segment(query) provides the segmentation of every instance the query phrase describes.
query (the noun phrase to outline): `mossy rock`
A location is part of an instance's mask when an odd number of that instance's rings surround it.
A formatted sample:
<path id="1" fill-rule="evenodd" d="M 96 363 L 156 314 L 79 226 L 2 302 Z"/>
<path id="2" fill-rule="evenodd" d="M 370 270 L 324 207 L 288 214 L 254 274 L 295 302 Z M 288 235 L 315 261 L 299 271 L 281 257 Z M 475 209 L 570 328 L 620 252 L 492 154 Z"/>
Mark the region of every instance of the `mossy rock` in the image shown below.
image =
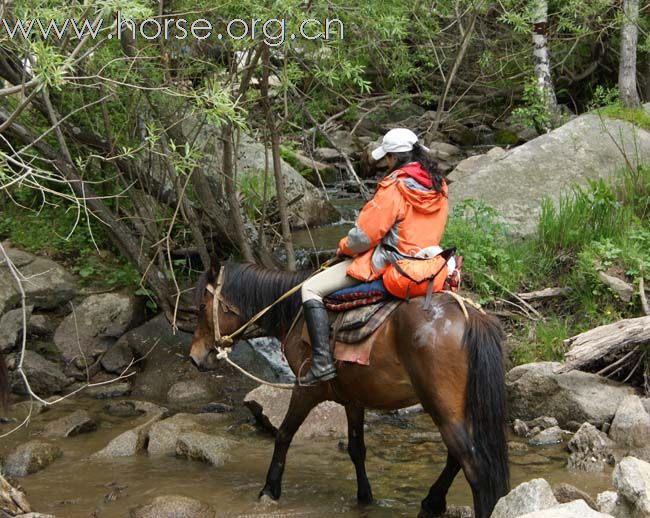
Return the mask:
<path id="1" fill-rule="evenodd" d="M 519 142 L 519 138 L 515 132 L 505 129 L 496 132 L 495 137 L 496 144 L 500 146 L 511 146 L 515 145 Z"/>

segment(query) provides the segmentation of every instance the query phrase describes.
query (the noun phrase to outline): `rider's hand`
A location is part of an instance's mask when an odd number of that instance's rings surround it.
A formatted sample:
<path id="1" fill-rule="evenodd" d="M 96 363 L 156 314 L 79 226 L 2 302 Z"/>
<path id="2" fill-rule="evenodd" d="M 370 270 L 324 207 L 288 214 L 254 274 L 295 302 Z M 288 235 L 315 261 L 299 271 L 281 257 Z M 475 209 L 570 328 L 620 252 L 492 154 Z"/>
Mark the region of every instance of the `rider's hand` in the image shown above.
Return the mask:
<path id="1" fill-rule="evenodd" d="M 336 257 L 341 258 L 347 258 L 347 255 L 343 253 L 343 252 L 339 246 L 336 251 Z"/>

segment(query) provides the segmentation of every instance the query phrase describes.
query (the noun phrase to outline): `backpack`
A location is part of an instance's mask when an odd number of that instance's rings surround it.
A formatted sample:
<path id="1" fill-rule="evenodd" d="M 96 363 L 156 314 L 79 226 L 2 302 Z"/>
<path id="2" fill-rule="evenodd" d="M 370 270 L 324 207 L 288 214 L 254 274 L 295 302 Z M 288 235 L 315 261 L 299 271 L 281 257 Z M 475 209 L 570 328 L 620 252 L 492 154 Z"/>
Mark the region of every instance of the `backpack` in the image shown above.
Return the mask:
<path id="1" fill-rule="evenodd" d="M 455 254 L 455 248 L 449 248 L 432 258 L 404 257 L 400 259 L 389 257 L 389 263 L 382 276 L 385 287 L 393 296 L 407 300 L 412 297 L 426 296 L 428 305 L 432 293 L 444 290 L 448 275 L 447 260 Z"/>

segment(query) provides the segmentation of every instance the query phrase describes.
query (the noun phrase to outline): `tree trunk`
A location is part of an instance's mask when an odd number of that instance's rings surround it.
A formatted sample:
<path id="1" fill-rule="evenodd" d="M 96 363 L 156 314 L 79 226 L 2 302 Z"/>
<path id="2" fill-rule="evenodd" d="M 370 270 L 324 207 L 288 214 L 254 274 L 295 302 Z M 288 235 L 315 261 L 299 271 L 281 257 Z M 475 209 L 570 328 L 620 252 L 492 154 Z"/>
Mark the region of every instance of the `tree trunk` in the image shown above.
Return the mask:
<path id="1" fill-rule="evenodd" d="M 546 112 L 548 115 L 550 122 L 544 129 L 548 130 L 557 123 L 559 112 L 551 74 L 550 55 L 548 44 L 548 0 L 534 0 L 535 4 L 535 8 L 533 22 L 533 40 L 534 50 L 535 72 L 538 88 L 543 101 Z"/>
<path id="2" fill-rule="evenodd" d="M 636 107 L 640 106 L 640 99 L 637 91 L 636 78 L 636 51 L 638 35 L 638 30 L 637 25 L 639 5 L 638 0 L 623 0 L 623 19 L 621 29 L 621 36 L 619 74 L 619 88 L 621 100 L 626 107 Z"/>

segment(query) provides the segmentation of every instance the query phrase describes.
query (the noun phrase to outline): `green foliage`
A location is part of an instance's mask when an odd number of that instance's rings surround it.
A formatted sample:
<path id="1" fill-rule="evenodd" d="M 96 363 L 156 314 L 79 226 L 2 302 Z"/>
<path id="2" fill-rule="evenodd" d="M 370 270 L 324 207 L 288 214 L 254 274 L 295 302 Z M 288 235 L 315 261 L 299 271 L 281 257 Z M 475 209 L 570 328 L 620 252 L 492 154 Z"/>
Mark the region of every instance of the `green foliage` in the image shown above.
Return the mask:
<path id="1" fill-rule="evenodd" d="M 596 112 L 603 117 L 607 117 L 617 119 L 624 120 L 648 131 L 650 131 L 650 112 L 646 111 L 643 107 L 633 108 L 623 106 L 620 102 L 614 103 L 599 109 Z"/>
<path id="2" fill-rule="evenodd" d="M 522 97 L 524 105 L 513 110 L 512 114 L 514 119 L 532 128 L 541 129 L 550 127 L 551 123 L 551 116 L 547 109 L 544 92 L 539 86 L 536 79 L 533 78 L 526 83 Z"/>

